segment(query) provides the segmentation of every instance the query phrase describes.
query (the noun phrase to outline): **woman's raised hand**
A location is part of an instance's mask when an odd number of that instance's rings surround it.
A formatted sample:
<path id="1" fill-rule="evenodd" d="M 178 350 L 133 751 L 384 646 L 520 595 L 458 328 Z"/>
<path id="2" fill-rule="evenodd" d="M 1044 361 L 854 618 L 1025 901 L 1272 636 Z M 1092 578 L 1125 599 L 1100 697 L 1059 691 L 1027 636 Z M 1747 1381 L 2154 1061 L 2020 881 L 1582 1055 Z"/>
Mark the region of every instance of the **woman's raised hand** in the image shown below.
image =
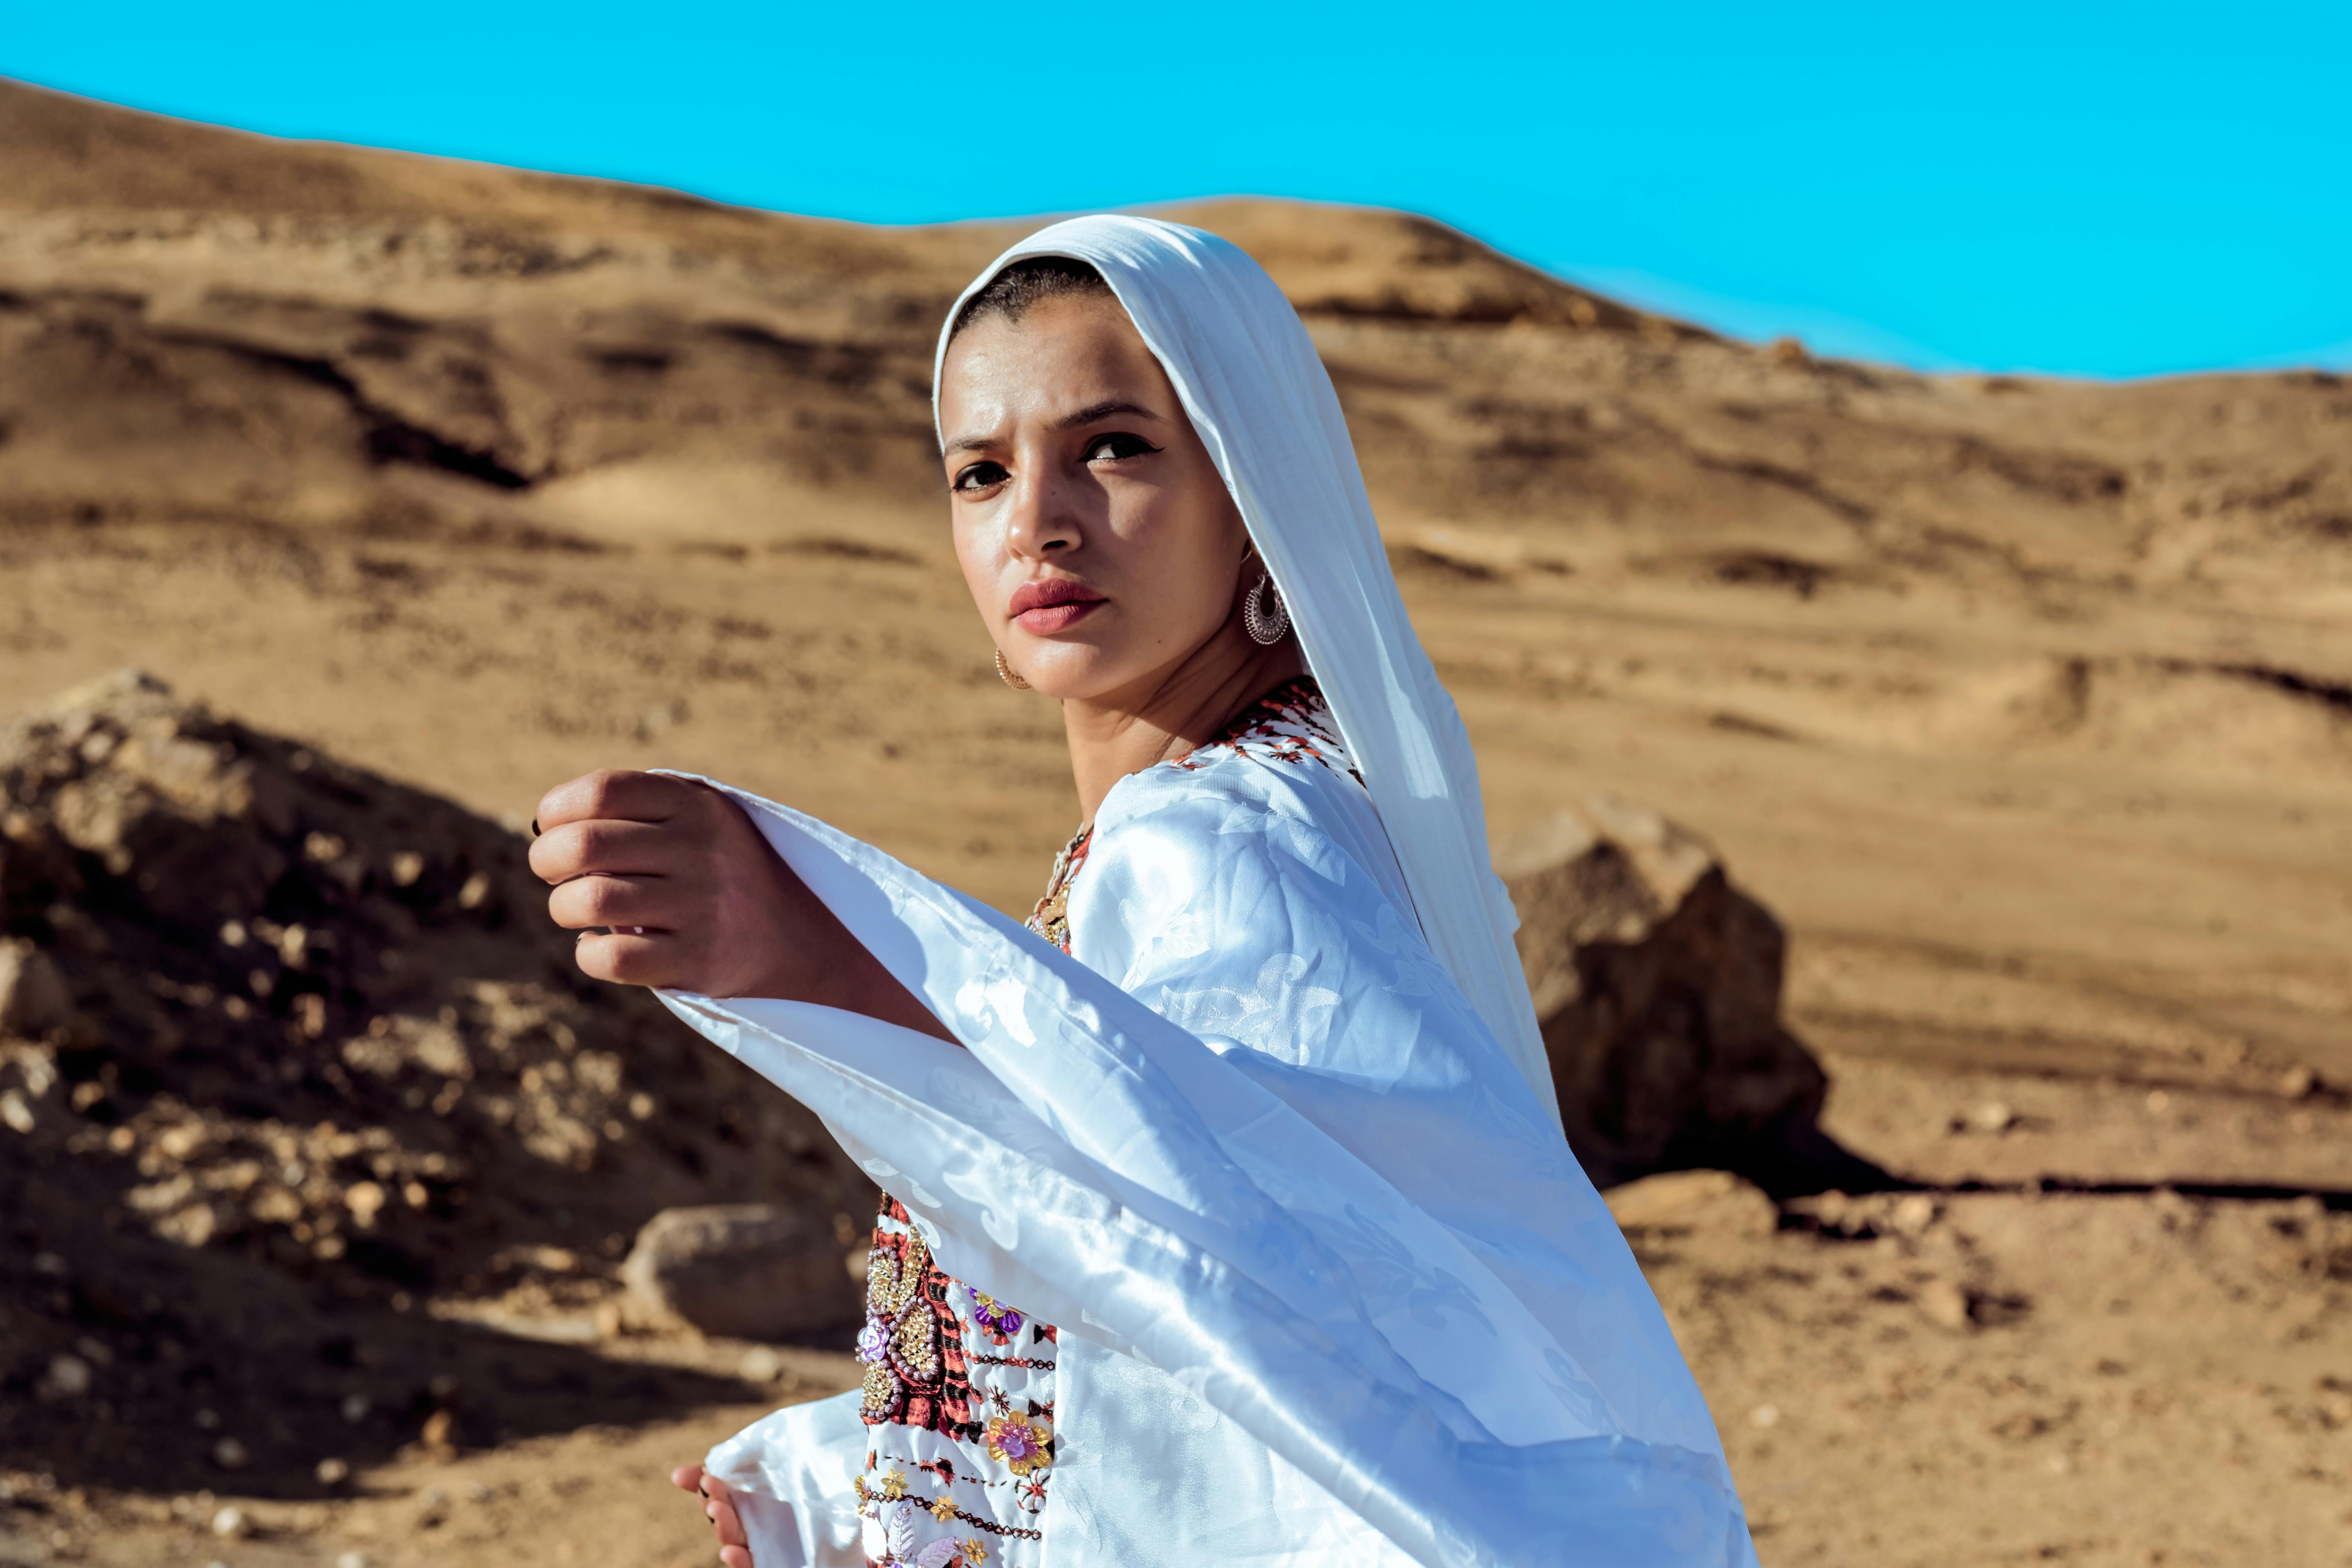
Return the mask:
<path id="1" fill-rule="evenodd" d="M 549 911 L 559 925 L 580 931 L 577 959 L 583 973 L 615 983 L 689 990 L 718 997 L 796 994 L 793 956 L 823 938 L 812 915 L 825 913 L 731 799 L 705 784 L 648 773 L 599 771 L 559 785 L 541 799 L 530 862 L 534 872 L 553 885 Z"/>
<path id="2" fill-rule="evenodd" d="M 672 1483 L 682 1489 L 698 1494 L 703 1500 L 703 1510 L 711 1524 L 719 1549 L 719 1559 L 724 1568 L 754 1568 L 745 1531 L 726 1484 L 708 1475 L 699 1465 L 685 1465 L 672 1471 Z"/>
<path id="3" fill-rule="evenodd" d="M 772 997 L 817 1003 L 862 1013 L 946 1038 L 953 1037 L 869 952 L 779 857 L 744 811 L 724 793 L 698 782 L 648 773 L 605 770 L 582 775 L 550 791 L 541 801 L 530 861 L 534 873 L 553 885 L 549 911 L 559 925 L 580 931 L 576 961 L 593 977 L 626 984 L 678 989 L 718 997 Z"/>

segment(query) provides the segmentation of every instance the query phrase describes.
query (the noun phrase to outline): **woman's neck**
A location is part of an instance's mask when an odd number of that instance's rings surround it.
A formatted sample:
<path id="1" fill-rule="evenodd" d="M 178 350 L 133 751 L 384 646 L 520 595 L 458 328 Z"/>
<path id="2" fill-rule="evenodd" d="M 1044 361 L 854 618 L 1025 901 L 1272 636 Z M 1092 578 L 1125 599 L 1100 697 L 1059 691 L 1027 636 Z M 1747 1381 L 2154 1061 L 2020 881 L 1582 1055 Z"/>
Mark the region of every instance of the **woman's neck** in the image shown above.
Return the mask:
<path id="1" fill-rule="evenodd" d="M 1162 762 L 1179 758 L 1217 739 L 1251 703 L 1286 680 L 1307 674 L 1307 667 L 1295 637 L 1265 647 L 1246 637 L 1237 623 L 1231 623 L 1176 666 L 1129 689 L 1063 702 L 1063 713 L 1083 823 L 1092 824 L 1103 799 L 1120 779 Z"/>

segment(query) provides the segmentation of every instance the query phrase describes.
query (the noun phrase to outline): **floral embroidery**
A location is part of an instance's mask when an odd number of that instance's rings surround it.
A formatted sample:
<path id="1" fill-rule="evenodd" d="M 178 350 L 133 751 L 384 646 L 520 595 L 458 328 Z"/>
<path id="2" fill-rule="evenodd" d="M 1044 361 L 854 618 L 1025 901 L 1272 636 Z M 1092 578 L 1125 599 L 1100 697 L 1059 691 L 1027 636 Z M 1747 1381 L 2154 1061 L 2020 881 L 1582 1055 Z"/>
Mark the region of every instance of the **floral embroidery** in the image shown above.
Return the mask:
<path id="1" fill-rule="evenodd" d="M 888 1422 L 978 1436 L 961 1326 L 949 1302 L 951 1282 L 932 1262 L 928 1247 L 900 1205 L 886 1196 L 867 1262 L 867 1318 L 857 1342 L 857 1355 L 864 1363 L 862 1413 L 868 1424 Z"/>
<path id="2" fill-rule="evenodd" d="M 976 1537 L 967 1537 L 962 1543 L 962 1550 L 967 1562 L 976 1568 L 986 1562 L 989 1554 L 988 1547 Z"/>
<path id="3" fill-rule="evenodd" d="M 856 1479 L 858 1510 L 866 1521 L 865 1558 L 873 1568 L 971 1568 L 981 1561 L 968 1547 L 985 1537 L 997 1542 L 988 1568 L 1037 1568 L 1042 1551 L 1057 1337 L 1051 1325 L 945 1275 L 902 1205 L 886 1197 L 877 1216 L 867 1267 L 867 1316 L 857 1341 L 866 1376 L 863 1414 L 869 1429 L 866 1474 Z M 1008 1420 L 1014 1429 L 1009 1447 L 990 1441 L 989 1423 L 1002 1434 Z"/>
<path id="4" fill-rule="evenodd" d="M 896 1568 L 946 1568 L 964 1553 L 961 1544 L 951 1539 L 939 1539 L 919 1546 L 916 1541 L 915 1517 L 918 1511 L 914 1502 L 901 1501 L 881 1506 L 866 1516 L 863 1532 L 868 1559 Z"/>
<path id="5" fill-rule="evenodd" d="M 1318 685 L 1312 677 L 1300 677 L 1265 695 L 1234 721 L 1218 741 L 1174 762 L 1175 766 L 1192 772 L 1206 764 L 1213 750 L 1228 748 L 1254 760 L 1295 764 L 1315 763 L 1331 768 L 1345 752 Z M 1360 775 L 1351 764 L 1346 770 L 1360 783 Z"/>
<path id="6" fill-rule="evenodd" d="M 1049 1439 L 1043 1424 L 1017 1414 L 991 1417 L 985 1433 L 990 1454 L 1006 1465 L 1016 1476 L 1026 1477 L 1032 1469 L 1042 1469 L 1051 1465 Z"/>
<path id="7" fill-rule="evenodd" d="M 995 1301 L 993 1298 L 968 1285 L 963 1288 L 972 1305 L 974 1319 L 1001 1344 L 1009 1343 L 1011 1336 L 1017 1333 L 1025 1320 L 1021 1312 Z"/>

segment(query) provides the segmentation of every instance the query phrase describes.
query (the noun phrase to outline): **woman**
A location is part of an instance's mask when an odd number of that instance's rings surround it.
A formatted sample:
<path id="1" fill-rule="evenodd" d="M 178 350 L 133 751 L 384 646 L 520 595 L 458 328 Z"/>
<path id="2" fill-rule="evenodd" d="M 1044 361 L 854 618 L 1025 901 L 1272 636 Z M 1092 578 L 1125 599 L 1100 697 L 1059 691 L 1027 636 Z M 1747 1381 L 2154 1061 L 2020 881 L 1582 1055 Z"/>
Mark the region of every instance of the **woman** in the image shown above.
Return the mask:
<path id="1" fill-rule="evenodd" d="M 816 1110 L 887 1193 L 872 1257 L 861 1390 L 779 1412 L 679 1474 L 703 1490 L 730 1568 L 836 1564 L 1753 1563 L 1742 1516 L 1707 1413 L 1629 1252 L 1565 1143 L 1499 886 L 1487 868 L 1476 774 L 1465 733 L 1403 615 L 1330 384 L 1288 303 L 1250 259 L 1214 237 L 1153 220 L 1097 216 L 1053 226 L 1005 254 L 961 300 L 940 337 L 936 402 L 957 552 L 1007 681 L 1061 700 L 1083 818 L 1027 931 L 791 809 L 694 779 L 596 773 L 550 793 L 532 858 L 590 974 L 658 987 L 679 1016 Z"/>

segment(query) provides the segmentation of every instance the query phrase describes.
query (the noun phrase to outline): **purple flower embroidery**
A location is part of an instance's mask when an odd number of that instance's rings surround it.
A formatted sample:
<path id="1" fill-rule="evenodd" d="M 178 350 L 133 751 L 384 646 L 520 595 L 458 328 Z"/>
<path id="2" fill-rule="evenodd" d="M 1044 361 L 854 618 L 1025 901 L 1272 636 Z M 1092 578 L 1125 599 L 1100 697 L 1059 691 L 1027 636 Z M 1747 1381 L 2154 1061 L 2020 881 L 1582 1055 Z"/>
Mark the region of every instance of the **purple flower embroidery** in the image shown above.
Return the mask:
<path id="1" fill-rule="evenodd" d="M 974 1318 L 982 1327 L 998 1335 L 1009 1335 L 1018 1331 L 1024 1321 L 1023 1314 L 1017 1310 L 998 1303 L 993 1298 L 968 1285 L 964 1288 L 971 1301 Z"/>
<path id="2" fill-rule="evenodd" d="M 885 1361 L 890 1329 L 880 1317 L 870 1315 L 856 1340 L 856 1357 L 864 1363 L 879 1363 Z"/>

